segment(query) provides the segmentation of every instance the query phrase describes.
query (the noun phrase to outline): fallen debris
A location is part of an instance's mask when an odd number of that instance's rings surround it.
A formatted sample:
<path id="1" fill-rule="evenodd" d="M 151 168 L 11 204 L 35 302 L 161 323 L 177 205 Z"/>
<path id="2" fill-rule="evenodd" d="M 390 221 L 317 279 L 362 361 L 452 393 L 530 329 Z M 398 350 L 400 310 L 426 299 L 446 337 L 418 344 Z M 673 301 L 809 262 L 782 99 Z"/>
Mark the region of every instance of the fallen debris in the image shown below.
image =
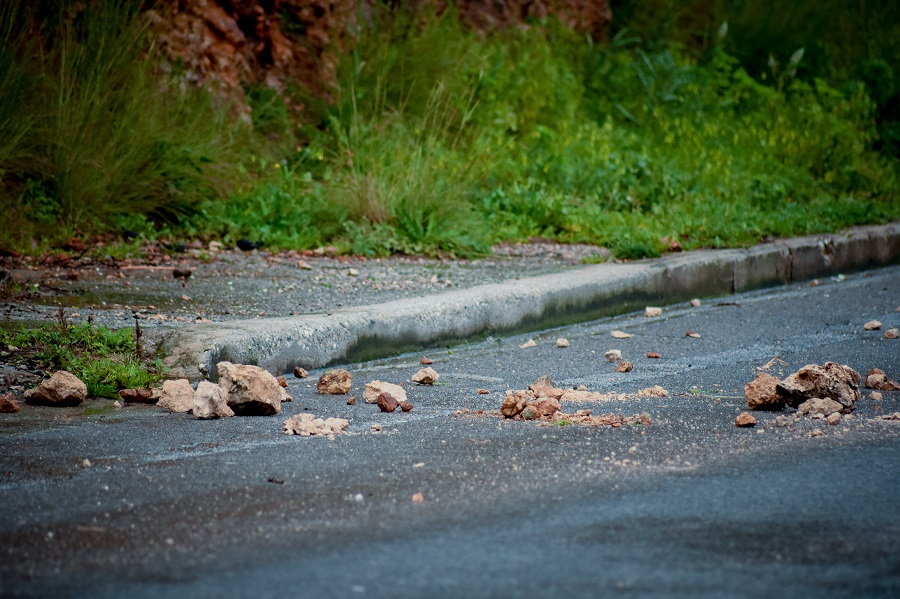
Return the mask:
<path id="1" fill-rule="evenodd" d="M 481 388 L 479 388 L 478 390 L 477 388 L 477 393 L 481 395 L 485 395 L 490 394 L 490 390 Z"/>
<path id="2" fill-rule="evenodd" d="M 193 397 L 192 411 L 195 418 L 202 419 L 215 419 L 223 417 L 231 417 L 235 416 L 235 412 L 229 407 L 226 401 L 225 394 L 221 386 L 212 383 L 208 381 L 200 381 Z"/>
<path id="3" fill-rule="evenodd" d="M 863 326 L 864 330 L 870 331 L 875 330 L 880 330 L 882 327 L 882 323 L 877 320 L 872 320 L 867 322 Z"/>
<path id="4" fill-rule="evenodd" d="M 687 338 L 688 337 L 695 338 L 701 338 L 701 334 L 697 332 L 688 330 L 686 333 Z"/>
<path id="5" fill-rule="evenodd" d="M 408 412 L 412 411 L 413 407 L 411 403 L 405 400 L 399 400 L 398 402 L 400 409 L 401 407 L 402 412 Z"/>
<path id="6" fill-rule="evenodd" d="M 308 373 L 304 368 L 297 366 L 296 365 L 293 372 L 295 377 L 303 379 L 308 378 Z"/>
<path id="7" fill-rule="evenodd" d="M 735 420 L 735 426 L 744 428 L 756 426 L 758 420 L 748 412 L 742 412 Z"/>
<path id="8" fill-rule="evenodd" d="M 379 394 L 388 393 L 398 400 L 407 401 L 407 396 L 406 391 L 401 386 L 394 384 L 376 380 L 365 384 L 363 396 L 365 403 L 369 404 L 373 404 L 377 403 Z"/>
<path id="9" fill-rule="evenodd" d="M 283 388 L 287 388 L 288 384 L 284 376 L 278 376 L 276 379 L 277 383 Z"/>
<path id="10" fill-rule="evenodd" d="M 785 399 L 778 394 L 776 385 L 780 382 L 778 378 L 762 371 L 758 371 L 755 379 L 746 385 L 744 389 L 745 397 L 748 407 L 755 410 L 782 410 L 785 404 Z"/>
<path id="11" fill-rule="evenodd" d="M 877 368 L 873 368 L 868 373 L 865 380 L 865 386 L 870 389 L 874 389 L 880 391 L 887 391 L 900 390 L 900 385 L 893 381 L 889 380 L 884 372 Z"/>
<path id="12" fill-rule="evenodd" d="M 828 362 L 823 365 L 808 365 L 781 381 L 776 387 L 778 395 L 782 398 L 792 407 L 797 407 L 808 399 L 817 398 L 828 398 L 836 401 L 842 405 L 842 411 L 849 414 L 854 408 L 854 404 L 859 398 L 860 375 L 850 367 L 832 362 Z"/>
<path id="13" fill-rule="evenodd" d="M 434 369 L 427 367 L 420 370 L 415 374 L 413 376 L 411 380 L 416 383 L 422 385 L 432 385 L 441 377 Z"/>
<path id="14" fill-rule="evenodd" d="M 891 327 L 885 331 L 884 336 L 883 334 L 884 339 L 896 339 L 900 338 L 900 330 L 894 327 Z"/>
<path id="15" fill-rule="evenodd" d="M 604 357 L 608 363 L 618 362 L 622 360 L 622 352 L 616 349 L 612 349 L 604 353 Z"/>
<path id="16" fill-rule="evenodd" d="M 637 395 L 640 397 L 666 397 L 668 394 L 667 390 L 661 386 L 657 385 L 648 388 L 639 390 Z"/>
<path id="17" fill-rule="evenodd" d="M 702 304 L 701 300 L 695 298 L 690 301 L 690 305 L 693 307 L 700 307 Z"/>
<path id="18" fill-rule="evenodd" d="M 424 357 L 420 359 L 420 364 L 425 365 L 430 365 L 434 363 L 434 360 L 431 359 L 426 357 Z"/>
<path id="19" fill-rule="evenodd" d="M 399 402 L 389 392 L 384 392 L 377 395 L 376 402 L 381 411 L 390 413 L 396 410 L 399 406 Z"/>
<path id="20" fill-rule="evenodd" d="M 382 431 L 382 427 L 381 425 L 376 423 L 377 424 L 372 424 L 370 427 L 370 432 L 375 433 L 380 432 Z"/>
<path id="21" fill-rule="evenodd" d="M 557 339 L 556 344 L 557 348 L 565 348 L 569 347 L 569 341 L 565 338 L 561 338 Z"/>
<path id="22" fill-rule="evenodd" d="M 876 401 L 880 401 L 883 399 L 883 395 L 879 392 L 875 391 L 872 391 L 869 395 L 869 399 L 872 400 Z"/>
<path id="23" fill-rule="evenodd" d="M 650 351 L 652 352 L 647 352 L 646 357 L 649 359 L 659 359 L 662 357 L 660 353 Z"/>
<path id="24" fill-rule="evenodd" d="M 166 380 L 163 383 L 161 396 L 156 405 L 160 407 L 165 408 L 174 413 L 187 413 L 192 411 L 193 407 L 194 391 L 190 383 L 187 379 Z"/>
<path id="25" fill-rule="evenodd" d="M 814 417 L 826 418 L 831 415 L 836 413 L 840 413 L 844 408 L 842 404 L 834 400 L 826 398 L 811 398 L 798 406 L 798 414 Z"/>
<path id="26" fill-rule="evenodd" d="M 219 384 L 223 391 L 228 406 L 238 415 L 273 415 L 281 412 L 281 404 L 285 397 L 289 397 L 272 374 L 258 366 L 235 364 L 224 361 L 218 363 Z"/>
<path id="27" fill-rule="evenodd" d="M 424 499 L 423 494 L 420 492 L 416 492 L 418 493 L 413 494 L 411 500 L 414 503 L 423 503 Z"/>
<path id="28" fill-rule="evenodd" d="M 534 347 L 537 345 L 535 341 L 533 339 L 529 339 L 528 341 L 518 346 L 522 349 Z"/>
<path id="29" fill-rule="evenodd" d="M 12 393 L 8 393 L 0 396 L 0 413 L 14 413 L 20 411 L 20 408 L 18 402 L 16 402 Z"/>
<path id="30" fill-rule="evenodd" d="M 610 334 L 613 338 L 620 339 L 625 339 L 633 337 L 633 335 L 622 331 L 617 330 L 613 330 Z"/>
<path id="31" fill-rule="evenodd" d="M 649 306 L 645 308 L 644 317 L 657 317 L 662 315 L 662 308 Z"/>
<path id="32" fill-rule="evenodd" d="M 351 405 L 351 406 L 356 404 L 356 397 L 354 396 L 349 396 L 347 400 L 347 405 Z"/>
<path id="33" fill-rule="evenodd" d="M 289 435 L 307 436 L 328 435 L 335 435 L 340 434 L 349 427 L 349 421 L 345 419 L 335 418 L 326 418 L 328 419 L 317 418 L 314 414 L 306 413 L 302 413 L 284 420 L 283 424 L 284 432 Z"/>
<path id="34" fill-rule="evenodd" d="M 123 389 L 118 392 L 119 397 L 126 403 L 145 403 L 152 404 L 158 402 L 158 397 L 154 397 L 153 389 L 148 388 L 133 388 L 129 389 Z"/>
<path id="35" fill-rule="evenodd" d="M 634 367 L 633 363 L 626 361 L 619 362 L 614 371 L 620 373 L 624 373 L 632 371 Z"/>
<path id="36" fill-rule="evenodd" d="M 883 415 L 877 417 L 878 420 L 889 421 L 900 421 L 900 412 L 894 412 L 893 414 L 889 414 Z"/>
<path id="37" fill-rule="evenodd" d="M 27 401 L 34 404 L 65 407 L 80 405 L 87 397 L 87 387 L 79 378 L 67 371 L 59 370 L 49 380 L 43 381 L 35 388 L 25 391 L 24 396 Z"/>
<path id="38" fill-rule="evenodd" d="M 321 376 L 317 384 L 317 392 L 320 394 L 340 395 L 349 393 L 351 386 L 351 376 L 349 372 L 343 369 L 334 369 L 326 372 Z"/>

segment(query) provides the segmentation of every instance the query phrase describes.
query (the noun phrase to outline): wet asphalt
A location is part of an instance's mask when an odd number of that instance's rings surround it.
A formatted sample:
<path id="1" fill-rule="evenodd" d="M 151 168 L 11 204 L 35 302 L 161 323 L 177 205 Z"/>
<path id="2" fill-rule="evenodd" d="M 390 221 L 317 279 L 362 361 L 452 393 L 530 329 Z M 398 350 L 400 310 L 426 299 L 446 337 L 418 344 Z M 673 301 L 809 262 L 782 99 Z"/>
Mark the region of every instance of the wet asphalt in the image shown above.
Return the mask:
<path id="1" fill-rule="evenodd" d="M 721 298 L 704 298 L 702 307 L 665 306 L 661 318 L 634 314 L 548 331 L 350 365 L 357 404 L 315 393 L 316 370 L 308 380 L 288 378 L 293 399 L 279 416 L 200 421 L 151 406 L 116 407 L 104 399 L 65 409 L 24 406 L 19 414 L 0 414 L 0 595 L 46 597 L 440 597 L 751 596 L 894 597 L 900 595 L 900 422 L 877 418 L 900 410 L 900 391 L 887 392 L 876 402 L 865 389 L 852 417 L 835 426 L 807 419 L 785 428 L 773 424 L 778 413 L 755 413 L 760 423 L 753 429 L 736 429 L 733 419 L 744 409 L 743 386 L 765 365 L 782 377 L 809 363 L 841 362 L 864 374 L 875 366 L 900 379 L 900 342 L 862 328 L 869 319 L 900 326 L 900 266 L 839 278 Z M 471 412 L 498 409 L 506 389 L 521 389 L 545 373 L 560 386 L 626 394 L 613 402 L 563 405 L 563 410 L 590 409 L 595 413 L 651 414 L 652 425 L 619 427 L 546 426 Z M 376 379 L 401 383 L 415 373 L 425 355 L 442 377 L 434 387 L 406 385 L 413 412 L 385 414 L 361 401 L 363 383 Z M 285 436 L 281 420 L 303 411 L 350 419 L 350 433 L 329 439 Z M 602 357 L 608 349 L 619 349 L 635 370 L 618 374 Z M 641 398 L 632 394 L 656 384 L 668 389 L 666 398 Z M 633 334 L 628 340 L 611 338 L 613 329 Z M 570 340 L 568 348 L 556 348 L 559 336 Z M 537 346 L 520 349 L 530 337 Z"/>

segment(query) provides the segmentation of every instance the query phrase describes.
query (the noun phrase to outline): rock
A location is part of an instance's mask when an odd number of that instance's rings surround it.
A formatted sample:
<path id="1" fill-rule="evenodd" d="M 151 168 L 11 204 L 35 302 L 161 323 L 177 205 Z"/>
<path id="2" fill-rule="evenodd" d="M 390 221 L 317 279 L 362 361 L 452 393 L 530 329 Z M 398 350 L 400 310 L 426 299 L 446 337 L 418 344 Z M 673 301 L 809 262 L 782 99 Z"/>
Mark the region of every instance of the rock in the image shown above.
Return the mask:
<path id="1" fill-rule="evenodd" d="M 16 402 L 12 393 L 8 393 L 0 396 L 0 413 L 11 413 L 18 412 L 20 409 L 18 402 Z"/>
<path id="2" fill-rule="evenodd" d="M 616 363 L 622 360 L 622 351 L 615 349 L 605 352 L 604 357 L 607 362 Z"/>
<path id="3" fill-rule="evenodd" d="M 478 390 L 477 388 L 477 393 L 481 395 L 485 395 L 490 394 L 490 390 L 481 388 L 479 388 Z"/>
<path id="4" fill-rule="evenodd" d="M 649 306 L 645 308 L 644 317 L 656 317 L 662 315 L 662 308 L 658 307 L 654 307 Z"/>
<path id="5" fill-rule="evenodd" d="M 613 338 L 620 339 L 625 339 L 630 338 L 634 335 L 617 330 L 613 330 L 610 334 Z"/>
<path id="6" fill-rule="evenodd" d="M 411 403 L 405 400 L 400 400 L 402 401 L 398 401 L 399 407 L 401 408 L 402 412 L 408 412 L 412 411 L 413 407 Z"/>
<path id="7" fill-rule="evenodd" d="M 420 359 L 420 364 L 425 365 L 430 365 L 434 363 L 434 360 L 431 359 L 426 357 L 424 357 Z"/>
<path id="8" fill-rule="evenodd" d="M 219 375 L 219 384 L 223 391 L 228 406 L 238 415 L 273 415 L 281 412 L 281 403 L 287 395 L 272 374 L 262 368 L 252 365 L 241 365 L 225 361 L 217 363 L 217 368 Z"/>
<path id="9" fill-rule="evenodd" d="M 382 431 L 382 426 L 379 424 L 375 423 L 370 426 L 370 432 L 376 433 Z"/>
<path id="10" fill-rule="evenodd" d="M 369 404 L 373 404 L 377 403 L 379 394 L 388 393 L 399 401 L 407 401 L 407 396 L 406 391 L 401 386 L 394 384 L 376 380 L 365 385 L 363 396 L 365 403 Z"/>
<path id="11" fill-rule="evenodd" d="M 735 420 L 735 427 L 754 427 L 757 423 L 757 419 L 748 412 L 742 412 Z"/>
<path id="12" fill-rule="evenodd" d="M 299 366 L 295 367 L 293 372 L 295 377 L 303 379 L 308 378 L 308 372 L 303 368 Z"/>
<path id="13" fill-rule="evenodd" d="M 556 344 L 557 348 L 566 348 L 570 345 L 568 340 L 564 338 L 561 338 L 557 339 Z"/>
<path id="14" fill-rule="evenodd" d="M 413 503 L 423 503 L 424 499 L 424 495 L 420 492 L 416 492 L 418 493 L 413 494 L 411 498 L 411 499 Z"/>
<path id="15" fill-rule="evenodd" d="M 880 401 L 883 399 L 883 395 L 880 392 L 874 391 L 869 394 L 869 399 L 872 400 L 876 401 Z"/>
<path id="16" fill-rule="evenodd" d="M 701 300 L 695 298 L 690 301 L 690 305 L 693 307 L 700 307 L 702 304 Z"/>
<path id="17" fill-rule="evenodd" d="M 658 385 L 656 385 L 649 388 L 643 389 L 638 391 L 638 396 L 643 397 L 666 397 L 668 393 L 666 389 Z"/>
<path id="18" fill-rule="evenodd" d="M 870 331 L 873 330 L 880 330 L 882 327 L 882 323 L 877 320 L 872 320 L 867 322 L 863 326 L 864 330 Z"/>
<path id="19" fill-rule="evenodd" d="M 356 397 L 354 396 L 350 396 L 347 400 L 347 405 L 351 405 L 351 406 L 356 404 Z"/>
<path id="20" fill-rule="evenodd" d="M 551 416 L 555 413 L 560 411 L 561 409 L 560 403 L 558 399 L 546 397 L 530 403 L 526 408 L 530 407 L 536 410 L 538 418 Z"/>
<path id="21" fill-rule="evenodd" d="M 900 421 L 900 412 L 895 412 L 892 414 L 888 414 L 879 416 L 876 418 L 880 420 L 891 421 Z"/>
<path id="22" fill-rule="evenodd" d="M 687 338 L 688 337 L 695 338 L 701 338 L 701 334 L 697 332 L 688 330 L 686 333 Z"/>
<path id="23" fill-rule="evenodd" d="M 827 398 L 811 398 L 798 406 L 798 413 L 802 415 L 827 417 L 835 413 L 840 413 L 845 407 L 837 401 Z"/>
<path id="24" fill-rule="evenodd" d="M 177 380 L 168 380 L 163 382 L 162 391 L 160 398 L 156 405 L 167 409 L 171 412 L 178 413 L 187 413 L 192 411 L 193 407 L 194 391 L 190 383 L 187 379 L 179 379 Z"/>
<path id="25" fill-rule="evenodd" d="M 42 382 L 36 387 L 25 392 L 24 397 L 30 403 L 54 406 L 79 406 L 87 397 L 87 389 L 85 384 L 77 377 L 67 371 L 59 370 L 50 379 Z"/>
<path id="26" fill-rule="evenodd" d="M 333 369 L 322 374 L 317 384 L 317 390 L 319 394 L 329 394 L 333 395 L 350 393 L 351 385 L 351 376 L 349 372 L 343 369 Z"/>
<path id="27" fill-rule="evenodd" d="M 507 418 L 512 418 L 520 414 L 525 408 L 529 400 L 533 399 L 533 394 L 525 391 L 518 391 L 508 391 L 501 408 L 501 414 Z"/>
<path id="28" fill-rule="evenodd" d="M 654 352 L 648 352 L 646 355 L 647 358 L 652 359 L 659 359 L 662 357 L 660 353 Z"/>
<path id="29" fill-rule="evenodd" d="M 745 397 L 748 407 L 755 410 L 779 410 L 783 409 L 785 402 L 784 398 L 778 395 L 777 390 L 779 379 L 765 372 L 758 372 L 755 379 L 746 385 L 744 389 Z"/>
<path id="30" fill-rule="evenodd" d="M 868 373 L 865 380 L 865 386 L 868 388 L 883 391 L 890 391 L 900 389 L 900 385 L 892 381 L 888 380 L 886 374 L 881 370 L 877 368 L 873 368 Z"/>
<path id="31" fill-rule="evenodd" d="M 438 373 L 430 367 L 425 368 L 420 370 L 412 376 L 412 381 L 421 385 L 432 385 L 441 377 Z"/>
<path id="32" fill-rule="evenodd" d="M 896 328 L 892 327 L 887 329 L 883 335 L 884 339 L 896 339 L 900 338 L 900 331 Z"/>
<path id="33" fill-rule="evenodd" d="M 841 415 L 838 411 L 827 416 L 825 419 L 828 424 L 833 426 L 838 424 L 841 419 Z"/>
<path id="34" fill-rule="evenodd" d="M 304 270 L 312 270 L 313 268 L 311 264 L 310 264 L 306 261 L 301 259 L 297 261 L 297 268 Z"/>
<path id="35" fill-rule="evenodd" d="M 797 422 L 800 415 L 796 413 L 788 415 L 782 415 L 775 418 L 774 423 L 777 427 L 786 427 L 791 425 Z"/>
<path id="36" fill-rule="evenodd" d="M 632 371 L 634 367 L 632 363 L 628 361 L 620 361 L 614 370 L 615 372 L 624 373 Z"/>
<path id="37" fill-rule="evenodd" d="M 792 407 L 796 407 L 805 401 L 812 398 L 830 398 L 840 403 L 847 414 L 854 409 L 854 404 L 859 398 L 860 375 L 850 367 L 830 362 L 823 365 L 808 365 L 781 381 L 777 386 L 777 393 L 782 398 Z"/>
<path id="38" fill-rule="evenodd" d="M 376 403 L 382 412 L 394 412 L 399 406 L 399 402 L 389 392 L 382 392 L 377 396 Z"/>
<path id="39" fill-rule="evenodd" d="M 528 348 L 534 347 L 537 345 L 535 341 L 533 339 L 529 339 L 528 341 L 523 344 L 519 345 L 519 348 L 523 349 Z"/>
<path id="40" fill-rule="evenodd" d="M 527 405 L 520 414 L 520 417 L 525 420 L 534 420 L 539 417 L 539 413 L 535 407 L 531 405 Z"/>
<path id="41" fill-rule="evenodd" d="M 333 435 L 340 434 L 349 427 L 349 421 L 345 419 L 335 418 L 329 418 L 325 419 L 317 418 L 314 414 L 302 413 L 284 420 L 283 425 L 284 432 L 289 435 L 307 436 L 326 435 Z"/>
<path id="42" fill-rule="evenodd" d="M 288 384 L 284 376 L 278 376 L 276 379 L 277 383 L 283 388 L 287 388 Z"/>
<path id="43" fill-rule="evenodd" d="M 540 377 L 528 386 L 528 389 L 533 393 L 535 397 L 539 397 L 548 395 L 552 395 L 556 388 L 554 383 L 550 377 L 545 374 Z"/>
<path id="44" fill-rule="evenodd" d="M 212 383 L 208 381 L 200 381 L 194 394 L 192 411 L 195 418 L 202 419 L 214 419 L 222 417 L 232 417 L 236 414 L 228 405 L 223 391 L 221 386 Z"/>
<path id="45" fill-rule="evenodd" d="M 123 389 L 119 391 L 119 397 L 126 403 L 145 403 L 152 404 L 157 402 L 159 398 L 154 398 L 154 394 L 152 389 L 142 389 L 134 388 L 132 389 Z"/>

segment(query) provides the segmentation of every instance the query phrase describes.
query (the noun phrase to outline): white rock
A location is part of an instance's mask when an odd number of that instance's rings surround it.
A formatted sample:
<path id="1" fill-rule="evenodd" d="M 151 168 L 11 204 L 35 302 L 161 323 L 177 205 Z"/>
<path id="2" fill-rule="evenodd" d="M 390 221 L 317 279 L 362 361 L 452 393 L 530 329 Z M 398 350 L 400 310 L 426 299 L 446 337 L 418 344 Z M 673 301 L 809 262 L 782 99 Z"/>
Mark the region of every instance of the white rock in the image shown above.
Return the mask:
<path id="1" fill-rule="evenodd" d="M 25 399 L 30 403 L 57 406 L 78 406 L 87 398 L 87 387 L 79 378 L 67 371 L 61 370 L 54 373 L 50 379 L 42 382 L 36 388 L 28 390 L 24 394 Z"/>
<path id="2" fill-rule="evenodd" d="M 281 412 L 281 403 L 286 393 L 272 374 L 258 366 L 234 364 L 226 361 L 218 362 L 219 383 L 229 407 L 238 415 L 272 415 Z"/>
<path id="3" fill-rule="evenodd" d="M 569 341 L 565 338 L 559 338 L 556 342 L 556 346 L 559 348 L 566 348 L 570 346 Z"/>
<path id="4" fill-rule="evenodd" d="M 396 401 L 408 401 L 406 392 L 401 386 L 394 384 L 376 380 L 365 385 L 363 396 L 365 403 L 370 404 L 376 404 L 378 396 L 382 393 L 388 393 L 393 396 Z"/>
<path id="5" fill-rule="evenodd" d="M 622 352 L 617 349 L 612 349 L 604 353 L 604 357 L 607 361 L 612 363 L 616 363 L 622 360 Z"/>
<path id="6" fill-rule="evenodd" d="M 156 405 L 167 409 L 176 413 L 184 413 L 191 412 L 193 408 L 194 391 L 190 383 L 187 379 L 177 379 L 164 381 L 160 398 Z"/>
<path id="7" fill-rule="evenodd" d="M 232 409 L 228 406 L 223 392 L 221 387 L 208 381 L 200 381 L 194 395 L 192 412 L 194 416 L 199 419 L 213 419 L 223 417 L 231 417 L 235 415 Z"/>

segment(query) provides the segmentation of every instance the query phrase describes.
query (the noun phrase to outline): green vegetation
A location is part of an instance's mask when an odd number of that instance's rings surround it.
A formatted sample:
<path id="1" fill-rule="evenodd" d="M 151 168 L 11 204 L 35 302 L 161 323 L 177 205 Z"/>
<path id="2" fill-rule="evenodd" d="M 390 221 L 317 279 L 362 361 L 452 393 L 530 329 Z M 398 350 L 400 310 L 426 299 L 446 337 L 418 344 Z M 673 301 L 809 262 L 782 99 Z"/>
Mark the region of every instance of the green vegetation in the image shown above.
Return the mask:
<path id="1" fill-rule="evenodd" d="M 0 331 L 0 342 L 17 348 L 14 359 L 28 361 L 34 366 L 44 369 L 69 371 L 86 384 L 89 396 L 117 398 L 119 389 L 132 388 L 147 388 L 159 383 L 162 377 L 162 366 L 158 363 L 148 363 L 140 356 L 132 331 L 127 329 L 115 331 L 103 326 L 94 326 L 91 321 L 70 325 L 61 307 L 57 325 L 45 325 L 37 329 L 23 329 L 17 332 Z"/>
<path id="2" fill-rule="evenodd" d="M 0 148 L 0 204 L 18 220 L 0 236 L 0 245 L 27 248 L 33 235 L 48 244 L 71 235 L 128 227 L 152 235 L 261 239 L 271 248 L 305 248 L 334 243 L 341 251 L 370 255 L 400 253 L 468 256 L 488 252 L 492 243 L 539 237 L 607 245 L 622 259 L 660 255 L 672 239 L 689 248 L 750 245 L 766 237 L 813 233 L 900 218 L 900 170 L 896 55 L 896 22 L 885 15 L 858 26 L 851 47 L 855 62 L 838 52 L 852 22 L 838 17 L 853 10 L 833 3 L 796 2 L 780 21 L 748 1 L 725 5 L 648 0 L 613 4 L 619 18 L 609 42 L 599 45 L 551 21 L 483 36 L 460 25 L 452 9 L 443 15 L 386 10 L 355 35 L 356 45 L 342 61 L 336 101 L 304 115 L 301 128 L 279 94 L 261 87 L 247 87 L 253 125 L 243 125 L 228 116 L 230 109 L 200 90 L 182 90 L 154 70 L 152 45 L 140 16 L 107 1 L 85 14 L 80 27 L 57 25 L 60 34 L 40 52 L 10 24 L 23 17 L 2 8 L 0 79 L 9 91 L 0 100 Z M 822 14 L 841 24 L 841 32 L 823 29 Z M 281 140 L 263 151 L 264 140 Z M 64 232 L 51 224 L 61 218 Z"/>

